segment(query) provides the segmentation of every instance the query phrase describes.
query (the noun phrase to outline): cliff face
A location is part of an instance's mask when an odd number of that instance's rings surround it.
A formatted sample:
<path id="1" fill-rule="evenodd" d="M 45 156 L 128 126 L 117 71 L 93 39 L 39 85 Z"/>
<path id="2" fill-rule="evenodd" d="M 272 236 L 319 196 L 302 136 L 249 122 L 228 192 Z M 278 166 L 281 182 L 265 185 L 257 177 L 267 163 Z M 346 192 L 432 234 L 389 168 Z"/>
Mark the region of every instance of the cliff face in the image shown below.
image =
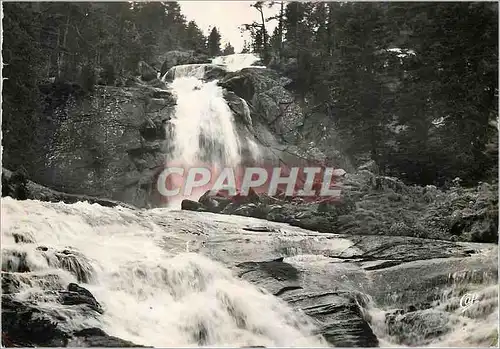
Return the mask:
<path id="1" fill-rule="evenodd" d="M 163 125 L 168 120 L 175 105 L 175 100 L 169 92 L 152 87 L 120 87 L 98 86 L 91 95 L 82 96 L 67 86 L 52 86 L 45 87 L 45 101 L 44 110 L 38 130 L 38 141 L 40 145 L 40 161 L 38 172 L 30 175 L 33 180 L 62 191 L 108 198 L 118 200 L 142 207 L 155 203 L 152 192 L 155 169 L 163 164 L 164 159 L 163 154 L 168 146 Z M 71 90 L 61 99 L 61 89 Z"/>
<path id="2" fill-rule="evenodd" d="M 220 79 L 219 85 L 227 91 L 226 98 L 231 106 L 231 100 L 228 96 L 232 96 L 244 101 L 249 106 L 251 127 L 249 129 L 256 143 L 260 146 L 262 157 L 267 163 L 294 165 L 328 161 L 328 157 L 318 149 L 318 145 L 303 136 L 301 131 L 306 123 L 302 107 L 293 94 L 286 88 L 289 80 L 273 70 L 249 67 L 236 72 L 229 73 Z M 242 108 L 232 108 L 235 115 L 236 120 L 247 120 L 241 113 Z M 335 161 L 329 165 L 336 167 L 343 166 L 340 162 Z"/>

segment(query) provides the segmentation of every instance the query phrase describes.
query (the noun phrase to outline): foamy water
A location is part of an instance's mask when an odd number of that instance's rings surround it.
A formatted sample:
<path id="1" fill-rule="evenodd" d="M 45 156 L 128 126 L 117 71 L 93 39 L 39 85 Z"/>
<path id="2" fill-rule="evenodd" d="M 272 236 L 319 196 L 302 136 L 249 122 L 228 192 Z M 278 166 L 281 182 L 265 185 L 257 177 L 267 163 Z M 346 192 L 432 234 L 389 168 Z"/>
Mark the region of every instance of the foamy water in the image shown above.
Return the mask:
<path id="1" fill-rule="evenodd" d="M 235 122 L 234 116 L 228 104 L 224 98 L 224 89 L 218 85 L 218 80 L 207 82 L 203 80 L 207 64 L 189 64 L 172 67 L 168 73 L 175 79 L 170 84 L 170 88 L 176 97 L 177 102 L 173 116 L 167 125 L 168 139 L 172 148 L 171 153 L 166 154 L 169 164 L 187 169 L 200 164 L 205 164 L 216 170 L 227 167 L 237 168 L 242 161 L 242 145 L 246 144 L 253 161 L 260 161 L 261 156 L 259 147 L 255 141 L 248 137 L 240 139 Z M 213 62 L 218 62 L 228 70 L 238 70 L 249 66 L 259 59 L 253 54 L 243 54 L 215 58 Z M 181 198 L 177 197 L 173 200 L 169 200 L 169 207 L 180 208 L 180 201 L 185 198 L 196 200 L 204 193 L 197 192 L 190 195 L 185 195 Z M 242 99 L 246 121 L 251 123 L 250 110 L 246 102 Z M 178 188 L 183 183 L 176 183 Z"/>
<path id="2" fill-rule="evenodd" d="M 188 165 L 193 165 L 200 162 L 230 166 L 237 166 L 241 160 L 240 153 L 240 143 L 235 128 L 233 115 L 223 96 L 223 89 L 214 81 L 205 83 L 195 77 L 182 77 L 174 80 L 171 87 L 177 98 L 177 103 L 174 116 L 171 121 L 173 128 L 173 137 L 172 142 L 175 147 L 171 158 Z"/>
<path id="3" fill-rule="evenodd" d="M 226 69 L 231 72 L 235 72 L 248 67 L 257 68 L 267 68 L 264 66 L 251 66 L 260 60 L 260 58 L 254 54 L 249 53 L 245 54 L 239 53 L 241 54 L 235 54 L 224 56 L 215 57 L 212 61 L 213 64 L 217 64 L 226 66 Z"/>
<path id="4" fill-rule="evenodd" d="M 106 311 L 103 315 L 89 318 L 53 302 L 44 303 L 43 307 L 56 316 L 63 316 L 68 320 L 70 329 L 95 326 L 102 328 L 108 333 L 143 345 L 164 346 L 198 346 L 201 337 L 204 345 L 221 346 L 248 346 L 252 345 L 308 347 L 313 346 L 325 346 L 324 341 L 311 335 L 314 328 L 307 318 L 295 312 L 286 304 L 275 297 L 234 276 L 232 272 L 222 265 L 199 254 L 186 252 L 186 241 L 150 221 L 147 212 L 79 203 L 71 205 L 14 200 L 10 198 L 2 198 L 2 253 L 4 262 L 14 259 L 12 250 L 27 253 L 27 263 L 33 272 L 17 274 L 21 280 L 39 275 L 57 274 L 62 279 L 51 286 L 56 289 L 64 287 L 70 282 L 77 282 L 73 275 L 51 264 L 36 247 L 41 245 L 59 250 L 71 247 L 83 255 L 93 270 L 92 279 L 86 283 L 78 283 L 90 290 Z M 41 290 L 40 283 L 31 285 L 25 280 L 25 289 L 17 296 L 21 299 L 31 299 Z M 13 237 L 15 233 L 34 238 L 34 243 L 16 244 Z"/>
<path id="5" fill-rule="evenodd" d="M 395 316 L 395 325 L 391 325 L 394 333 L 389 330 L 386 315 L 391 309 L 382 309 L 376 306 L 373 302 L 369 302 L 366 312 L 373 331 L 377 336 L 381 347 L 411 347 L 415 346 L 428 347 L 498 347 L 498 326 L 499 322 L 498 301 L 498 283 L 492 282 L 474 284 L 470 282 L 457 282 L 448 287 L 444 288 L 440 299 L 435 300 L 430 308 Z M 474 301 L 467 304 L 463 300 L 467 295 L 476 297 Z M 412 322 L 404 318 L 413 316 Z"/>
<path id="6" fill-rule="evenodd" d="M 184 234 L 182 220 L 176 225 L 156 224 L 162 216 L 169 215 L 169 211 L 162 209 L 136 211 L 120 207 L 110 208 L 88 203 L 65 204 L 34 201 L 17 201 L 10 198 L 2 198 L 2 268 L 12 270 L 21 264 L 20 255 L 26 254 L 25 263 L 32 272 L 14 273 L 23 286 L 23 290 L 15 296 L 21 300 L 39 300 L 39 306 L 57 322 L 62 316 L 65 330 L 76 330 L 88 327 L 98 327 L 110 334 L 139 344 L 157 346 L 242 346 L 263 345 L 269 347 L 326 347 L 324 340 L 312 335 L 316 329 L 309 319 L 272 295 L 235 276 L 231 270 L 216 261 L 197 253 L 199 243 L 191 242 L 190 234 Z M 443 289 L 441 299 L 437 299 L 430 309 L 416 311 L 420 314 L 416 321 L 405 322 L 404 315 L 398 315 L 395 322 L 404 340 L 390 333 L 385 316 L 391 307 L 382 309 L 369 301 L 364 313 L 379 340 L 381 347 L 410 346 L 444 347 L 449 346 L 490 346 L 495 338 L 498 324 L 498 285 L 494 283 L 472 283 L 468 280 L 460 280 L 458 272 L 455 285 Z M 41 291 L 46 289 L 61 290 L 71 282 L 76 282 L 90 290 L 106 311 L 101 315 L 90 316 L 89 310 L 82 312 L 78 307 L 62 306 Z M 286 262 L 300 268 L 301 263 L 313 264 L 331 263 L 330 258 L 313 254 L 286 258 Z M 63 250 L 70 250 L 75 257 L 74 266 L 63 265 L 56 257 Z M 460 305 L 460 299 L 466 292 L 476 294 L 478 300 L 464 310 Z M 66 270 L 84 270 L 87 280 L 79 281 L 74 274 Z M 31 243 L 15 243 L 14 234 L 35 241 Z M 437 328 L 445 329 L 442 335 L 426 338 Z M 210 221 L 200 220 L 197 225 L 204 231 L 203 225 Z M 39 246 L 44 246 L 47 251 L 40 251 Z M 224 229 L 220 234 L 231 234 Z M 339 244 L 339 250 L 347 247 Z M 233 218 L 226 216 L 223 221 Z"/>
<path id="7" fill-rule="evenodd" d="M 188 64 L 184 65 L 181 65 L 175 66 L 170 69 L 171 70 L 170 74 L 175 80 L 175 78 L 186 77 L 194 77 L 198 79 L 202 79 L 204 77 L 206 64 Z M 167 71 L 166 75 L 170 73 Z"/>
<path id="8" fill-rule="evenodd" d="M 2 269 L 15 268 L 21 264 L 21 255 L 26 254 L 25 261 L 31 272 L 15 274 L 24 289 L 16 296 L 22 300 L 31 300 L 41 296 L 43 289 L 64 289 L 69 282 L 77 282 L 91 291 L 106 310 L 103 315 L 89 317 L 78 309 L 61 305 L 47 297 L 38 305 L 55 318 L 64 317 L 69 331 L 89 327 L 100 327 L 109 334 L 144 345 L 192 347 L 202 345 L 218 346 L 325 347 L 325 341 L 311 334 L 316 330 L 309 319 L 275 297 L 238 278 L 225 266 L 197 253 L 178 232 L 153 223 L 152 215 L 168 215 L 168 210 L 135 211 L 123 208 L 110 208 L 80 202 L 72 205 L 24 201 L 2 198 Z M 174 81 L 169 85 L 177 97 L 176 110 L 171 122 L 173 153 L 168 155 L 178 164 L 189 166 L 204 162 L 217 166 L 238 166 L 241 161 L 241 142 L 237 134 L 232 113 L 223 96 L 223 89 L 217 85 L 217 81 L 203 82 L 204 65 L 186 65 L 173 68 Z M 497 326 L 498 314 L 498 285 L 468 285 L 470 291 L 479 294 L 479 301 L 464 312 L 459 308 L 460 296 L 452 289 L 443 302 L 430 310 L 447 312 L 449 331 L 438 339 L 427 341 L 416 334 L 415 341 L 431 347 L 456 346 L 489 346 Z M 397 338 L 388 334 L 385 316 L 387 312 L 371 304 L 366 313 L 382 347 L 402 346 Z M 253 65 L 259 58 L 250 53 L 215 58 L 213 63 L 225 65 L 230 72 Z M 79 281 L 57 257 L 59 252 L 68 248 L 75 257 L 70 266 L 84 271 L 89 280 Z M 331 259 L 312 255 L 292 259 L 294 263 L 309 263 L 314 260 L 330 264 Z M 250 138 L 245 138 L 254 161 L 261 161 L 260 147 Z M 33 239 L 33 243 L 15 244 L 14 233 Z M 426 333 L 409 325 L 403 329 L 409 333 Z M 179 207 L 181 198 L 176 198 L 175 207 Z M 48 251 L 38 250 L 43 245 Z"/>

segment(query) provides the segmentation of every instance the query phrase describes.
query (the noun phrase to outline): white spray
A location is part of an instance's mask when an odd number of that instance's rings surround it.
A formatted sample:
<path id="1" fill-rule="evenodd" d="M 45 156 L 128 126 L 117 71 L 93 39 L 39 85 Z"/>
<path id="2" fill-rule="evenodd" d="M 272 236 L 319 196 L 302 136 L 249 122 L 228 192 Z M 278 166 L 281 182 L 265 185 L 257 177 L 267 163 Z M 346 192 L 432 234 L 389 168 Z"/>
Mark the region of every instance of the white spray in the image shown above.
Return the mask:
<path id="1" fill-rule="evenodd" d="M 213 164 L 232 166 L 238 165 L 240 161 L 240 146 L 234 123 L 233 115 L 223 96 L 223 89 L 217 85 L 217 81 L 204 82 L 195 77 L 181 77 L 174 80 L 171 86 L 177 98 L 177 104 L 174 117 L 172 119 L 174 152 L 171 158 L 187 165 L 193 165 L 204 161 Z"/>
<path id="2" fill-rule="evenodd" d="M 257 68 L 267 68 L 264 66 L 251 66 L 259 61 L 259 57 L 253 54 L 247 53 L 249 54 L 235 54 L 224 56 L 220 56 L 213 59 L 212 62 L 214 64 L 224 65 L 228 71 L 234 72 L 248 67 Z"/>
<path id="3" fill-rule="evenodd" d="M 174 114 L 168 126 L 169 141 L 172 146 L 172 152 L 168 155 L 169 161 L 177 166 L 188 167 L 208 165 L 215 169 L 226 167 L 236 168 L 241 162 L 241 141 L 238 135 L 233 114 L 223 95 L 224 91 L 222 87 L 218 86 L 217 80 L 206 82 L 202 80 L 208 64 L 191 64 L 172 67 L 169 73 L 175 80 L 169 85 L 177 99 L 177 103 Z M 214 58 L 214 64 L 218 64 L 230 71 L 235 71 L 249 66 L 257 61 L 258 57 L 252 54 L 240 54 Z M 249 142 L 252 158 L 258 158 L 258 146 L 250 140 L 243 140 Z M 178 207 L 179 201 L 183 198 L 177 198 L 177 202 L 169 202 L 170 206 Z M 189 199 L 198 199 L 201 193 L 194 193 Z M 250 119 L 248 106 L 245 102 L 245 109 Z"/>
<path id="4" fill-rule="evenodd" d="M 186 253 L 186 243 L 172 226 L 169 230 L 154 223 L 152 215 L 162 216 L 168 214 L 165 210 L 137 211 L 121 208 L 110 208 L 84 203 L 69 205 L 61 203 L 45 203 L 37 201 L 18 201 L 6 197 L 1 202 L 2 216 L 2 250 L 4 258 L 11 258 L 13 249 L 27 252 L 27 263 L 33 271 L 29 273 L 19 273 L 19 279 L 32 279 L 36 276 L 51 274 L 60 275 L 60 280 L 51 286 L 56 289 L 76 281 L 74 276 L 48 263 L 36 248 L 41 245 L 59 250 L 73 246 L 86 258 L 94 271 L 94 279 L 81 285 L 89 289 L 104 308 L 105 314 L 88 319 L 88 311 L 81 314 L 51 302 L 45 303 L 44 307 L 56 316 L 66 318 L 71 330 L 85 327 L 101 327 L 110 334 L 139 344 L 167 347 L 191 347 L 200 345 L 237 347 L 262 345 L 275 347 L 286 346 L 304 347 L 325 346 L 323 341 L 311 335 L 313 328 L 306 318 L 292 310 L 289 306 L 275 297 L 234 276 L 231 271 L 215 261 L 195 253 Z M 41 290 L 39 284 L 24 282 L 25 290 L 17 296 L 23 299 L 31 298 Z M 15 244 L 14 235 L 28 233 L 35 239 L 35 243 Z"/>

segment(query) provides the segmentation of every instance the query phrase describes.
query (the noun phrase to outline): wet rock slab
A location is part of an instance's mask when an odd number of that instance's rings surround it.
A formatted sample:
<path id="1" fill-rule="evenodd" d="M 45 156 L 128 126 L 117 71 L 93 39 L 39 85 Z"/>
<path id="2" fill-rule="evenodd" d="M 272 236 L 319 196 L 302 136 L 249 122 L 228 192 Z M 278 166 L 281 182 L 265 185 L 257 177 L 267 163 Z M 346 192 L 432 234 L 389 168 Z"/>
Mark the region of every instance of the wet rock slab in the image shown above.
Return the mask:
<path id="1" fill-rule="evenodd" d="M 136 344 L 132 342 L 121 339 L 117 337 L 107 335 L 104 331 L 98 328 L 90 328 L 79 331 L 73 333 L 73 338 L 68 342 L 68 346 L 89 347 L 145 347 Z"/>
<path id="2" fill-rule="evenodd" d="M 184 211 L 154 210 L 150 218 L 170 231 L 180 231 L 176 238 L 194 241 L 192 251 L 204 254 L 229 266 L 242 278 L 281 298 L 313 318 L 323 336 L 334 346 L 351 347 L 372 347 L 380 344 L 373 330 L 370 317 L 366 312 L 369 295 L 376 305 L 386 309 L 400 308 L 422 312 L 413 314 L 405 309 L 406 327 L 415 329 L 414 335 L 404 335 L 404 330 L 395 325 L 389 328 L 400 343 L 425 343 L 448 330 L 442 327 L 433 332 L 418 326 L 418 321 L 429 315 L 438 325 L 443 318 L 440 311 L 432 309 L 432 303 L 441 297 L 444 290 L 458 282 L 494 283 L 497 279 L 498 251 L 496 244 L 461 243 L 401 236 L 356 236 L 313 232 L 294 226 L 247 217 Z M 180 218 L 183 222 L 180 230 Z"/>
<path id="3" fill-rule="evenodd" d="M 247 262 L 237 265 L 242 270 L 239 275 L 244 279 L 253 283 L 280 297 L 315 320 L 319 332 L 332 345 L 342 347 L 378 347 L 378 341 L 369 324 L 365 319 L 362 312 L 362 307 L 364 303 L 362 296 L 354 292 L 333 290 L 320 292 L 312 290 L 300 275 L 301 272 L 292 265 L 285 262 L 281 258 L 273 261 L 255 262 Z"/>
<path id="4" fill-rule="evenodd" d="M 1 301 L 2 313 L 2 347 L 64 347 L 68 346 L 79 347 L 141 347 L 140 345 L 115 337 L 107 335 L 103 330 L 96 328 L 89 328 L 77 331 L 70 331 L 63 326 L 65 321 L 70 320 L 59 314 L 52 313 L 43 306 L 43 300 L 56 301 L 70 311 L 79 312 L 89 317 L 98 316 L 104 312 L 99 303 L 88 290 L 74 283 L 70 283 L 66 290 L 50 291 L 42 291 L 37 295 L 33 295 L 32 299 L 28 299 L 21 301 L 15 297 L 20 287 L 19 276 L 6 272 L 2 272 L 2 282 L 3 292 Z M 10 287 L 4 286 L 5 281 Z"/>
<path id="5" fill-rule="evenodd" d="M 136 218 L 148 222 L 148 229 L 154 228 L 153 238 L 167 251 L 200 253 L 227 266 L 243 279 L 280 298 L 311 317 L 316 324 L 319 332 L 333 345 L 347 347 L 373 347 L 379 344 L 372 321 L 366 312 L 369 296 L 377 306 L 387 309 L 401 308 L 408 328 L 415 329 L 416 336 L 403 335 L 406 330 L 388 322 L 389 330 L 402 343 L 422 344 L 421 335 L 433 337 L 446 332 L 421 330 L 417 323 L 429 315 L 440 323 L 439 309 L 433 309 L 432 303 L 442 295 L 442 291 L 454 283 L 495 283 L 497 279 L 498 252 L 497 245 L 464 243 L 417 238 L 385 236 L 355 236 L 313 232 L 294 226 L 247 217 L 188 211 L 171 211 L 162 209 L 127 212 Z M 31 321 L 38 309 L 25 301 L 19 306 L 6 297 L 4 301 L 12 323 L 8 326 L 18 339 L 33 337 L 41 346 L 56 340 L 77 345 L 107 345 L 107 341 L 98 330 L 90 330 L 80 337 L 48 323 L 37 324 L 30 333 L 19 336 L 21 320 Z M 96 307 L 96 300 L 73 286 L 70 290 L 59 287 L 47 293 L 51 296 L 73 292 L 71 299 L 83 304 L 59 304 L 66 309 L 74 309 L 96 317 L 101 316 Z M 15 292 L 18 280 L 11 275 L 4 278 L 9 281 L 8 292 Z M 51 338 L 37 337 L 41 330 L 55 333 Z M 19 319 L 13 310 L 18 307 L 25 318 Z M 95 222 L 103 227 L 111 222 Z"/>

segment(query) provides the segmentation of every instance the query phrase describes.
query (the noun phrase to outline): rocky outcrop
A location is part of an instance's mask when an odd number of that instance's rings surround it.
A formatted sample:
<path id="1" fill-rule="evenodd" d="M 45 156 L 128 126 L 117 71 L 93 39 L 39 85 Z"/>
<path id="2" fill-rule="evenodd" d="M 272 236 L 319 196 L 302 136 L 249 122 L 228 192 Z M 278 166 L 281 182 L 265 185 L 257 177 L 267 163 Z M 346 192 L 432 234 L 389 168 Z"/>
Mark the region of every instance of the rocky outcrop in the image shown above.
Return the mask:
<path id="1" fill-rule="evenodd" d="M 103 330 L 95 328 L 85 328 L 74 330 L 74 317 L 99 318 L 104 312 L 102 306 L 90 291 L 75 283 L 69 283 L 65 288 L 60 274 L 56 273 L 31 273 L 31 264 L 27 261 L 26 252 L 22 253 L 15 250 L 2 249 L 2 270 L 1 274 L 2 292 L 1 304 L 2 330 L 2 347 L 67 347 L 87 347 L 91 346 L 110 347 L 141 347 L 141 346 L 106 334 Z M 90 265 L 85 265 L 87 259 L 82 255 L 74 256 L 77 252 L 67 249 L 60 252 L 52 253 L 52 259 L 49 255 L 50 249 L 40 245 L 36 251 L 47 259 L 48 264 L 53 267 L 58 267 L 70 271 L 80 282 L 89 282 L 89 275 L 92 271 Z M 27 286 L 35 287 L 36 292 L 31 292 L 19 298 L 21 293 L 26 291 Z M 26 244 L 35 242 L 28 239 L 16 240 L 16 244 Z M 49 303 L 54 303 L 54 307 L 46 307 Z"/>
<path id="2" fill-rule="evenodd" d="M 33 302 L 27 301 L 20 301 L 16 299 L 14 290 L 10 289 L 7 294 L 3 287 L 2 302 L 2 347 L 16 347 L 20 346 L 29 347 L 35 346 L 50 347 L 64 347 L 68 346 L 75 347 L 143 347 L 119 338 L 107 335 L 103 330 L 96 328 L 87 328 L 75 331 L 68 330 L 60 320 L 71 321 L 71 317 L 65 318 L 61 314 L 65 313 L 62 309 L 56 321 L 55 314 L 46 313 Z M 86 289 L 76 284 L 69 284 L 67 290 L 49 291 L 43 291 L 36 296 L 38 300 L 55 301 L 72 310 L 91 317 L 99 316 L 103 311 L 100 305 L 91 293 Z M 4 272 L 2 272 L 2 284 L 4 281 Z"/>
<path id="3" fill-rule="evenodd" d="M 103 198 L 103 202 L 119 201 L 139 207 L 160 207 L 164 202 L 155 189 L 156 178 L 172 148 L 168 140 L 169 134 L 168 122 L 174 112 L 176 102 L 166 83 L 156 78 L 156 69 L 144 62 L 140 62 L 135 76 L 127 78 L 120 87 L 99 85 L 91 92 L 86 92 L 77 84 L 51 83 L 40 86 L 41 96 L 41 111 L 35 144 L 37 162 L 30 167 L 30 179 L 60 193 L 43 196 L 45 200 L 58 200 L 62 192 L 70 194 L 62 201 L 75 202 L 71 195 L 81 195 Z M 224 96 L 235 116 L 236 126 L 240 139 L 243 165 L 259 163 L 284 163 L 295 165 L 303 161 L 325 159 L 324 155 L 314 146 L 303 140 L 294 144 L 286 143 L 283 139 L 289 139 L 301 122 L 302 116 L 299 106 L 284 86 L 286 82 L 275 72 L 268 69 L 250 68 L 228 73 L 221 65 L 209 64 L 207 57 L 193 52 L 170 51 L 160 58 L 164 63 L 163 74 L 174 65 L 184 64 L 203 65 L 205 70 L 205 80 L 219 79 L 221 85 L 225 87 Z M 23 198 L 24 194 L 19 193 L 13 197 Z"/>
<path id="4" fill-rule="evenodd" d="M 243 279 L 264 287 L 275 295 L 280 297 L 318 322 L 318 332 L 332 345 L 340 347 L 378 347 L 378 339 L 365 319 L 362 310 L 367 300 L 360 294 L 353 292 L 334 290 L 319 292 L 313 291 L 301 282 L 301 272 L 292 265 L 283 261 L 283 257 L 276 260 L 257 262 L 249 262 L 241 263 L 237 267 L 241 270 L 239 274 Z"/>
<path id="5" fill-rule="evenodd" d="M 287 164 L 291 166 L 296 166 L 327 161 L 328 158 L 311 139 L 307 140 L 302 136 L 300 131 L 306 121 L 302 109 L 294 96 L 286 87 L 290 80 L 281 76 L 274 70 L 260 68 L 247 68 L 227 74 L 217 83 L 226 90 L 225 97 L 239 123 L 239 127 L 249 124 L 247 132 L 251 138 L 255 140 L 260 152 L 260 160 L 267 164 Z M 330 156 L 334 162 L 329 161 L 337 166 L 345 163 L 338 161 L 339 156 Z"/>
<path id="6" fill-rule="evenodd" d="M 297 128 L 303 123 L 303 114 L 301 109 L 294 97 L 284 86 L 287 81 L 276 72 L 269 69 L 255 68 L 245 68 L 238 72 L 230 73 L 225 76 L 219 83 L 219 85 L 234 93 L 238 96 L 246 100 L 251 107 L 253 116 L 260 118 L 260 121 L 268 125 L 273 133 L 286 141 L 293 142 L 298 140 Z"/>
<path id="7" fill-rule="evenodd" d="M 81 96 L 70 91 L 65 95 L 61 95 L 60 86 L 46 86 L 44 90 L 45 98 L 42 120 L 38 128 L 39 156 L 38 172 L 29 174 L 34 181 L 63 192 L 81 194 L 125 202 L 140 207 L 158 204 L 154 188 L 156 169 L 164 164 L 164 154 L 169 148 L 164 125 L 169 119 L 175 106 L 175 98 L 168 90 L 151 86 L 141 82 L 132 87 L 120 87 L 98 86 L 91 95 Z"/>
<path id="8" fill-rule="evenodd" d="M 358 236 L 311 232 L 300 228 L 252 218 L 191 212 L 173 212 L 171 217 L 156 218 L 155 222 L 174 227 L 176 218 L 183 217 L 183 232 L 195 234 L 206 223 L 207 231 L 196 239 L 204 242 L 196 252 L 208 255 L 229 265 L 233 265 L 239 276 L 288 302 L 313 318 L 319 331 L 332 345 L 346 347 L 366 347 L 382 345 L 379 339 L 391 339 L 392 343 L 420 346 L 432 342 L 449 333 L 457 320 L 454 311 L 460 312 L 459 301 L 465 289 L 494 287 L 497 279 L 498 246 L 488 244 L 458 243 L 447 241 L 395 236 Z M 494 306 L 489 307 L 487 302 L 479 306 L 488 314 L 494 314 Z M 406 319 L 395 322 L 393 316 L 401 316 Z M 493 293 L 490 297 L 493 302 L 497 293 Z"/>
<path id="9" fill-rule="evenodd" d="M 224 98 L 228 104 L 235 118 L 236 124 L 244 126 L 251 128 L 253 127 L 253 121 L 250 114 L 250 110 L 245 100 L 235 94 L 234 92 L 230 91 L 224 90 Z"/>
<path id="10" fill-rule="evenodd" d="M 270 198 L 264 195 L 255 196 L 248 201 L 235 201 L 230 198 L 221 198 L 216 195 L 211 198 L 208 192 L 200 199 L 196 210 L 260 218 L 289 224 L 318 232 L 357 235 L 384 235 L 417 237 L 461 241 L 498 243 L 498 186 L 484 183 L 475 188 L 467 188 L 455 187 L 443 192 L 432 186 L 423 187 L 408 186 L 395 178 L 376 175 L 366 170 L 361 170 L 353 174 L 346 174 L 341 180 L 341 196 L 337 198 L 320 198 L 307 202 L 300 197 L 282 197 Z"/>
<path id="11" fill-rule="evenodd" d="M 117 206 L 132 207 L 132 206 L 122 202 L 84 195 L 70 194 L 57 191 L 38 184 L 28 179 L 26 174 L 24 174 L 20 171 L 12 172 L 2 167 L 2 197 L 10 196 L 11 197 L 18 200 L 24 200 L 28 199 L 52 202 L 63 202 L 69 204 L 79 202 L 83 202 L 96 203 L 102 206 L 111 207 Z"/>
<path id="12" fill-rule="evenodd" d="M 178 65 L 191 64 L 202 64 L 211 62 L 210 58 L 206 55 L 192 51 L 168 51 L 158 59 L 163 60 L 163 63 L 160 70 L 161 76 L 165 75 L 169 69 L 173 67 Z"/>

